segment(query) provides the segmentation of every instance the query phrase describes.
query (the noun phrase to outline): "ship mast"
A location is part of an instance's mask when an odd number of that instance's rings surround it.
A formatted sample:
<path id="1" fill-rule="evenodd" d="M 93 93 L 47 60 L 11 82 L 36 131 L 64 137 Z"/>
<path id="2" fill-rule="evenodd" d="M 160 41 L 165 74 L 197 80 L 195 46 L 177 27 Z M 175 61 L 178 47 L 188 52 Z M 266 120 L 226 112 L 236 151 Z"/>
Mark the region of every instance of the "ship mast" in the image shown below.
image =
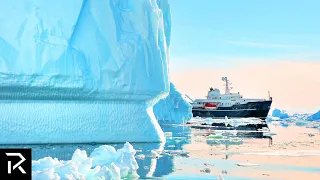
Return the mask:
<path id="1" fill-rule="evenodd" d="M 223 80 L 226 84 L 225 85 L 225 94 L 230 94 L 229 81 L 227 77 L 222 77 L 222 82 Z"/>

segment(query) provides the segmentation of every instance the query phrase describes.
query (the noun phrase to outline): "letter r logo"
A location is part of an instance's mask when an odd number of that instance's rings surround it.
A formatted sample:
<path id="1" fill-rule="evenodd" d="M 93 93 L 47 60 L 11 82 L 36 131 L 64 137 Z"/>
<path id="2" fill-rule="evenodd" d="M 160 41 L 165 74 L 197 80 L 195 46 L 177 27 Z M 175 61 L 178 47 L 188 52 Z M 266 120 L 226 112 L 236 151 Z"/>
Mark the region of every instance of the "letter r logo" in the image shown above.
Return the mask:
<path id="1" fill-rule="evenodd" d="M 17 167 L 21 172 L 22 174 L 26 174 L 25 170 L 20 166 L 26 159 L 22 155 L 21 153 L 6 153 L 7 156 L 17 156 L 21 158 L 21 160 L 12 167 L 11 161 L 8 161 L 8 174 L 11 174 L 12 170 L 16 169 Z"/>

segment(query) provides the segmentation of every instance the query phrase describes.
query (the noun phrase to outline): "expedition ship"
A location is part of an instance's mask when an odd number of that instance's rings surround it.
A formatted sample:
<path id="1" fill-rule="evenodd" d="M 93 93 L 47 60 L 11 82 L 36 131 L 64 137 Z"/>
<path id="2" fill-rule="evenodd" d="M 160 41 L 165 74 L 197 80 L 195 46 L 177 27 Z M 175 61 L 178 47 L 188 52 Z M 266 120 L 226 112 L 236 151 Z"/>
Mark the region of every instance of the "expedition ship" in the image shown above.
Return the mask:
<path id="1" fill-rule="evenodd" d="M 188 97 L 188 98 L 192 100 L 192 112 L 194 117 L 199 117 L 222 118 L 226 117 L 234 118 L 241 118 L 252 117 L 259 118 L 265 120 L 269 112 L 272 102 L 272 98 L 269 93 L 269 100 L 263 99 L 255 99 L 243 98 L 238 91 L 238 93 L 230 93 L 230 83 L 227 77 L 222 77 L 222 79 L 225 83 L 225 94 L 221 94 L 219 89 L 216 88 L 214 89 L 211 87 L 206 98 L 207 99 L 195 99 L 194 101 Z"/>

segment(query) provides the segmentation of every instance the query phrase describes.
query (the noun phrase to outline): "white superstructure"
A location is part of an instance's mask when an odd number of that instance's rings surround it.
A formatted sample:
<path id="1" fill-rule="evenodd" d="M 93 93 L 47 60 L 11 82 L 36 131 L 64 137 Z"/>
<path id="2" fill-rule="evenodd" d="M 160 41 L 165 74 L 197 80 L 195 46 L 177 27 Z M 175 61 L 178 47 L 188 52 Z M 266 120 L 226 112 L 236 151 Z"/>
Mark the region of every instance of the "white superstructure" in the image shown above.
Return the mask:
<path id="1" fill-rule="evenodd" d="M 196 99 L 190 104 L 195 108 L 204 108 L 215 109 L 219 107 L 230 107 L 234 105 L 241 104 L 246 104 L 249 102 L 254 102 L 265 101 L 265 99 L 255 99 L 243 98 L 241 94 L 239 92 L 237 93 L 231 93 L 230 89 L 231 90 L 232 88 L 230 87 L 231 83 L 229 81 L 227 77 L 222 77 L 222 79 L 225 83 L 225 93 L 221 94 L 219 89 L 215 88 L 216 89 L 210 88 L 210 89 L 207 94 L 206 99 Z"/>

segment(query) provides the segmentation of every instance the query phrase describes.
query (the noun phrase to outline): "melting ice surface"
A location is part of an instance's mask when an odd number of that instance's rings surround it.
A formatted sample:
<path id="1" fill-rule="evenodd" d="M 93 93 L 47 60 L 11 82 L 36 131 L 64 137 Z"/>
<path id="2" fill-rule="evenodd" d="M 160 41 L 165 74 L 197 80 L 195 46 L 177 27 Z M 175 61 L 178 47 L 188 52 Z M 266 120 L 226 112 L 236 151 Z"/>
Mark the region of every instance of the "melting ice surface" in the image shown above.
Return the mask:
<path id="1" fill-rule="evenodd" d="M 168 66 L 168 54 L 170 42 L 171 28 L 170 7 L 167 0 L 141 0 L 137 1 L 127 0 L 31 0 L 25 1 L 12 0 L 1 1 L 0 12 L 0 86 L 0 111 L 2 118 L 0 125 L 0 144 L 34 143 L 50 143 L 133 142 L 158 142 L 164 140 L 164 135 L 152 112 L 152 106 L 169 93 Z"/>

